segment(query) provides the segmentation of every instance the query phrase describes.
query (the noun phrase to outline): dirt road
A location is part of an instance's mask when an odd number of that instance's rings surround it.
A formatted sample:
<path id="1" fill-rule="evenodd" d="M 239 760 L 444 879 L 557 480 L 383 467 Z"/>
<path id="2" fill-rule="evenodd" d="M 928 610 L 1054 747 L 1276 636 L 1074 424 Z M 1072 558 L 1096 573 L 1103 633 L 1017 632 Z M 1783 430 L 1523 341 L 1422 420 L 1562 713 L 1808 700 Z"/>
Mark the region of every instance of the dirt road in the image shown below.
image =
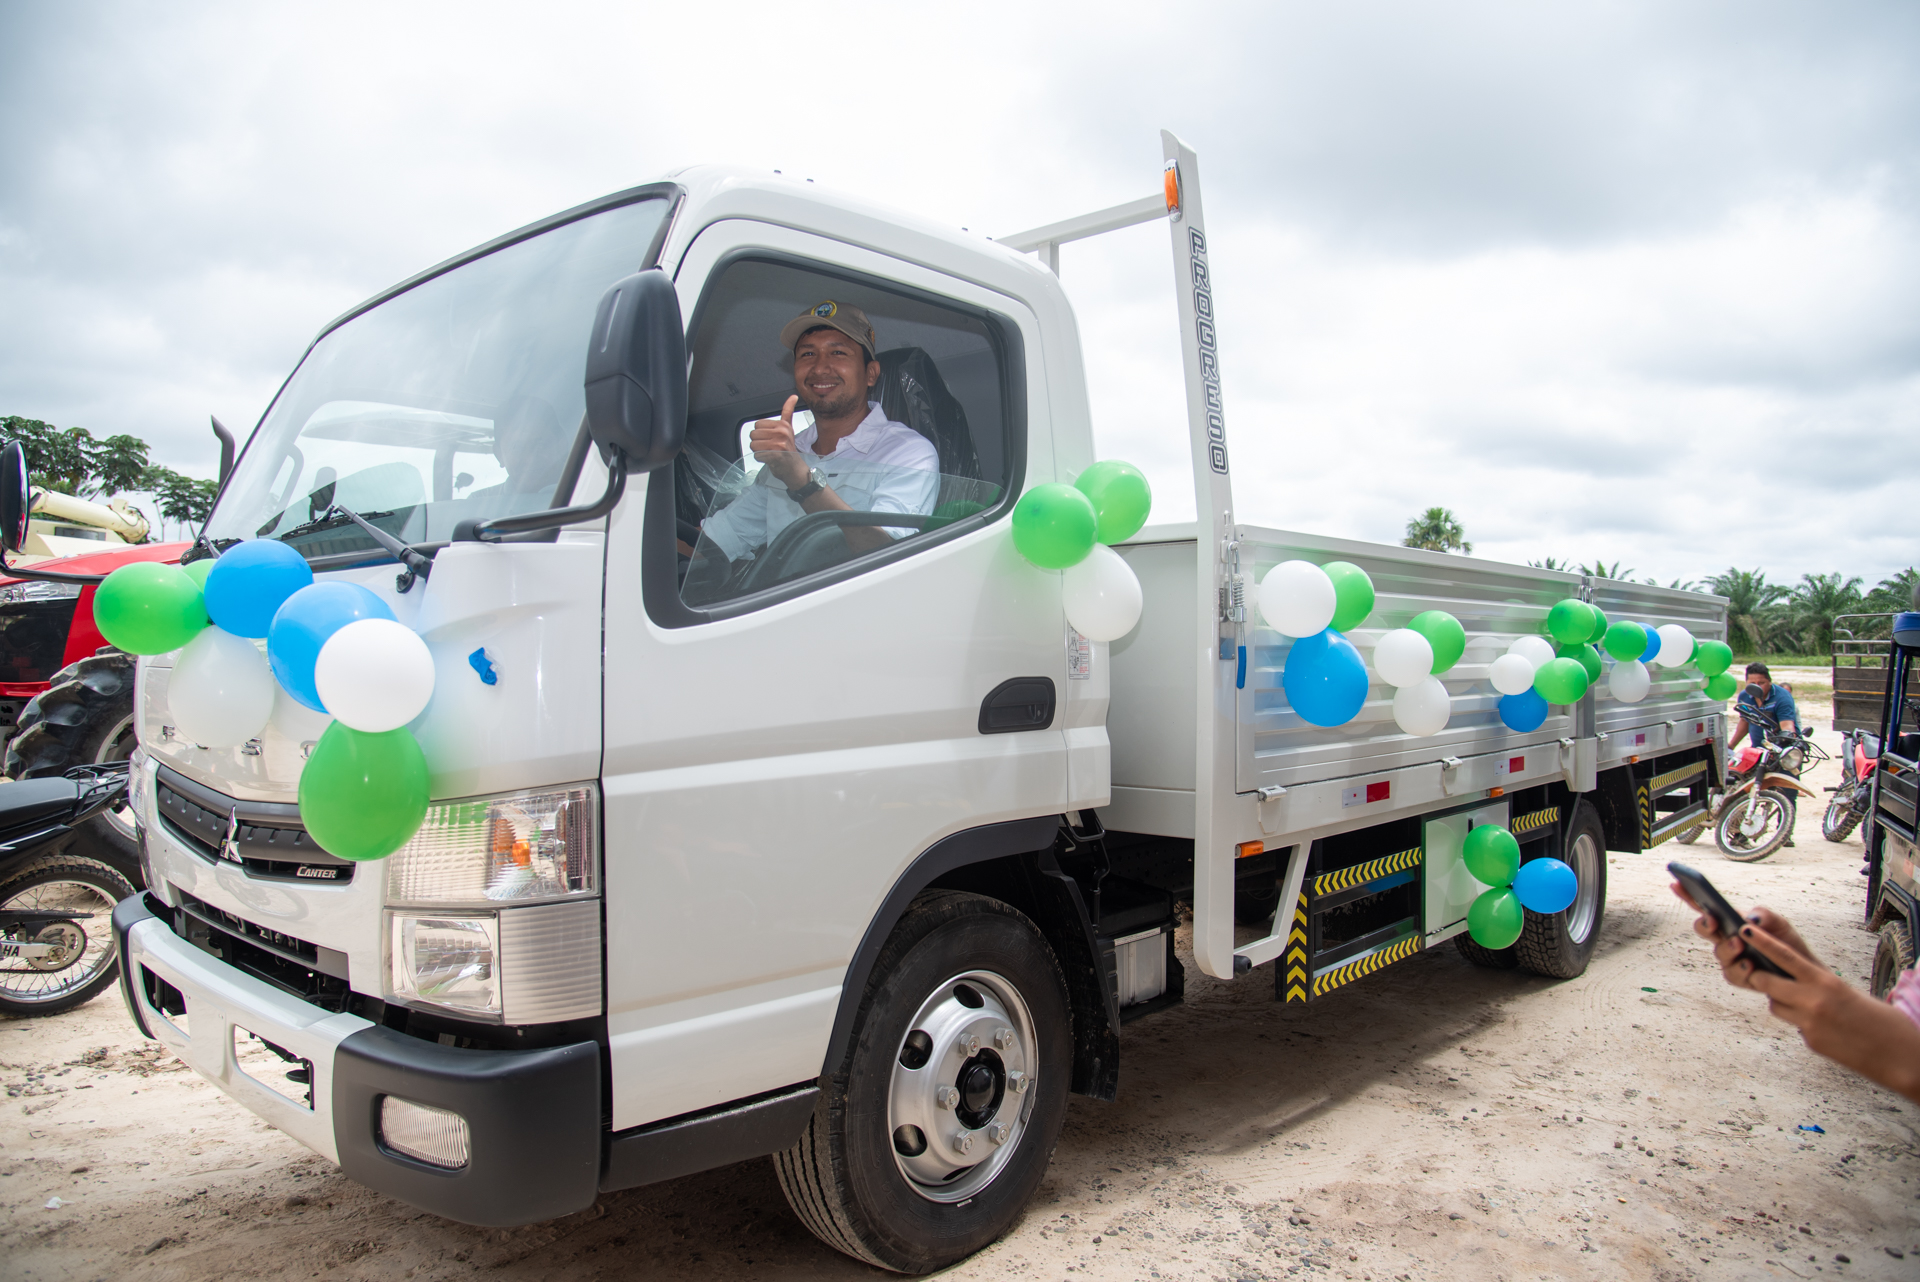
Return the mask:
<path id="1" fill-rule="evenodd" d="M 1920 1110 L 1817 1059 L 1748 995 L 1726 989 L 1665 886 L 1664 859 L 1692 857 L 1737 903 L 1766 902 L 1793 916 L 1812 945 L 1848 980 L 1863 981 L 1873 941 L 1861 928 L 1860 842 L 1824 843 L 1812 805 L 1802 808 L 1796 847 L 1752 867 L 1723 861 L 1710 843 L 1609 857 L 1610 901 L 1600 950 L 1584 978 L 1564 983 L 1471 968 L 1449 947 L 1420 955 L 1304 1009 L 1275 1005 L 1267 969 L 1229 985 L 1190 973 L 1186 1006 L 1128 1026 L 1120 1103 L 1075 1101 L 1046 1186 L 1014 1233 L 948 1273 L 953 1278 L 1253 1279 L 1316 1274 L 1360 1279 L 1920 1277 Z M 0 1022 L 0 1255 L 9 1278 L 553 1278 L 882 1278 L 819 1245 L 792 1219 L 765 1160 L 614 1195 L 569 1219 L 502 1233 L 451 1224 L 359 1188 L 135 1037 L 117 1000 L 106 998 L 58 1019 Z"/>

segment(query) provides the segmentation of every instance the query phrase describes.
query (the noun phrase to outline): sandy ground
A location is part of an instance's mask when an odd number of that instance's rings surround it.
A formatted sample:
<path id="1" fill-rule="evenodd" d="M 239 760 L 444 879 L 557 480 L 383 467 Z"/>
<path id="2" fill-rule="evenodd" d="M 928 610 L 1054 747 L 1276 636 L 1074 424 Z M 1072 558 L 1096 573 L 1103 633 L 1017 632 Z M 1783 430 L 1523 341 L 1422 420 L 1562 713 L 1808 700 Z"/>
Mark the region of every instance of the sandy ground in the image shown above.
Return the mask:
<path id="1" fill-rule="evenodd" d="M 1598 954 L 1584 978 L 1562 983 L 1471 968 L 1450 947 L 1420 955 L 1303 1009 L 1276 1005 L 1267 968 L 1230 985 L 1190 973 L 1187 1004 L 1126 1029 L 1122 1100 L 1109 1106 L 1075 1098 L 1047 1183 L 1021 1224 L 1001 1242 L 948 1272 L 954 1278 L 1254 1279 L 1317 1274 L 1364 1279 L 1920 1277 L 1920 1110 L 1816 1058 L 1749 995 L 1726 989 L 1666 887 L 1665 858 L 1695 861 L 1738 903 L 1766 902 L 1793 916 L 1813 946 L 1850 981 L 1863 982 L 1874 941 L 1862 928 L 1861 843 L 1820 840 L 1818 806 L 1802 807 L 1796 846 L 1752 867 L 1724 861 L 1710 843 L 1609 857 L 1609 909 Z M 791 1217 L 766 1160 L 614 1195 L 566 1220 L 503 1232 L 451 1224 L 360 1188 L 138 1039 L 111 996 L 60 1018 L 0 1023 L 0 1254 L 8 1278 L 511 1278 L 851 1278 L 887 1276 L 823 1248 Z M 1823 743 L 1834 746 L 1825 711 L 1802 699 Z"/>

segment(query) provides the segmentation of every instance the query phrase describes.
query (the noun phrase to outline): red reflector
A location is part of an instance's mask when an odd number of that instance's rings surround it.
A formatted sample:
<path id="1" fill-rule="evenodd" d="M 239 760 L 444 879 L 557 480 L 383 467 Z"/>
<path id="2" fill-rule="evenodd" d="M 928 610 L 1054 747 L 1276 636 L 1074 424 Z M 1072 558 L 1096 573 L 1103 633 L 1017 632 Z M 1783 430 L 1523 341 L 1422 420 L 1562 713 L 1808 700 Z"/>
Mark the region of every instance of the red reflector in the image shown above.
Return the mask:
<path id="1" fill-rule="evenodd" d="M 1508 764 L 1509 773 L 1524 772 L 1525 766 L 1525 756 L 1521 756 L 1511 758 Z"/>
<path id="2" fill-rule="evenodd" d="M 1695 729 L 1696 733 L 1704 733 L 1704 723 L 1696 723 L 1696 727 Z"/>
<path id="3" fill-rule="evenodd" d="M 1370 803 L 1387 800 L 1391 797 L 1391 781 L 1382 781 L 1366 784 L 1366 801 Z"/>

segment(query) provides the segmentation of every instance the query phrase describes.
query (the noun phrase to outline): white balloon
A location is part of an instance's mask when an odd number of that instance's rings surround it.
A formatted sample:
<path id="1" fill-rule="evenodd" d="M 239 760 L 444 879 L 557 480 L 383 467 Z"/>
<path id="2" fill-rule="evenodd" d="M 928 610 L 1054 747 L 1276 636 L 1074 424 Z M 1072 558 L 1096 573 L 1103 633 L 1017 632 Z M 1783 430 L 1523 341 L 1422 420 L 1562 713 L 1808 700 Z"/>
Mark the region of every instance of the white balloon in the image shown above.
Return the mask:
<path id="1" fill-rule="evenodd" d="M 1424 635 L 1402 627 L 1385 633 L 1376 644 L 1373 653 L 1374 667 L 1381 679 L 1390 685 L 1403 688 L 1420 684 L 1432 675 L 1434 656 L 1431 644 Z"/>
<path id="2" fill-rule="evenodd" d="M 1651 661 L 1661 667 L 1679 667 L 1690 661 L 1695 641 L 1688 629 L 1677 624 L 1661 625 L 1657 630 L 1660 640 L 1660 649 Z"/>
<path id="3" fill-rule="evenodd" d="M 1138 622 L 1143 607 L 1143 592 L 1139 580 L 1125 560 L 1110 547 L 1096 543 L 1091 555 L 1063 572 L 1062 599 L 1067 619 L 1075 630 L 1094 641 L 1113 641 L 1125 636 Z"/>
<path id="4" fill-rule="evenodd" d="M 1510 652 L 1497 657 L 1489 667 L 1489 681 L 1502 696 L 1520 694 L 1531 688 L 1537 667 L 1524 655 Z"/>
<path id="5" fill-rule="evenodd" d="M 1329 626 L 1337 606 L 1336 592 L 1330 577 L 1318 566 L 1306 561 L 1293 560 L 1280 563 L 1269 571 L 1259 586 L 1259 602 L 1262 615 L 1275 630 L 1290 637 L 1314 636 Z"/>
<path id="6" fill-rule="evenodd" d="M 1646 664 L 1638 660 L 1616 663 L 1609 677 L 1609 692 L 1615 700 L 1626 703 L 1636 703 L 1645 698 L 1650 689 L 1651 678 Z"/>
<path id="7" fill-rule="evenodd" d="M 1407 734 L 1424 737 L 1436 734 L 1446 726 L 1450 715 L 1450 699 L 1444 684 L 1436 677 L 1428 675 L 1423 681 L 1400 688 L 1393 699 L 1393 713 L 1396 724 Z"/>
<path id="8" fill-rule="evenodd" d="M 377 733 L 402 727 L 419 715 L 432 697 L 435 675 L 432 656 L 424 641 L 408 627 L 392 620 L 372 618 L 354 621 L 335 631 L 322 647 L 315 665 L 315 689 L 333 717 L 354 730 Z"/>
<path id="9" fill-rule="evenodd" d="M 292 697 L 276 681 L 270 723 L 285 738 L 295 743 L 316 742 L 334 719 L 330 714 L 313 710 Z"/>
<path id="10" fill-rule="evenodd" d="M 1522 657 L 1536 670 L 1557 656 L 1554 646 L 1543 637 L 1536 635 L 1527 635 L 1517 638 L 1508 648 L 1507 653 Z"/>
<path id="11" fill-rule="evenodd" d="M 216 626 L 209 626 L 179 651 L 168 685 L 169 707 L 177 733 L 188 742 L 207 747 L 231 747 L 246 743 L 263 730 L 273 709 L 275 682 L 266 658 L 253 641 L 233 635 Z"/>

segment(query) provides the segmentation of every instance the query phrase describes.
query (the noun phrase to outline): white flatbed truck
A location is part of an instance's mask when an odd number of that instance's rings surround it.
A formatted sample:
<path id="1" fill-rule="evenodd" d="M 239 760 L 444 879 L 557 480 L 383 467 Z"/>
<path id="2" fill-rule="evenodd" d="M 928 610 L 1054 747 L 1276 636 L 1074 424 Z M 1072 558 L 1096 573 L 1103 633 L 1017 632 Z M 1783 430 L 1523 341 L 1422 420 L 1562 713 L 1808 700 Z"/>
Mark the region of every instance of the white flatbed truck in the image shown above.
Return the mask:
<path id="1" fill-rule="evenodd" d="M 1611 614 L 1724 636 L 1724 603 L 1703 595 L 1242 525 L 1234 514 L 1197 161 L 1167 134 L 1162 195 L 995 243 L 772 176 L 698 168 L 579 207 L 479 247 L 390 289 L 324 329 L 250 437 L 193 555 L 271 537 L 300 549 L 319 576 L 368 586 L 430 644 L 438 685 L 414 730 L 431 765 L 433 805 L 417 837 L 383 862 L 354 864 L 319 849 L 300 824 L 295 780 L 324 720 L 284 707 L 256 741 L 217 751 L 184 741 L 168 714 L 169 657 L 141 661 L 136 800 L 149 890 L 114 914 L 132 1018 L 210 1081 L 368 1186 L 457 1221 L 506 1226 L 571 1214 L 605 1193 L 770 1153 L 796 1214 L 832 1247 L 898 1272 L 938 1269 L 1003 1234 L 1042 1180 L 1071 1094 L 1117 1097 L 1122 1024 L 1181 1001 L 1176 906 L 1190 902 L 1197 966 L 1301 1003 L 1457 937 L 1479 885 L 1460 863 L 1468 823 L 1494 820 L 1577 871 L 1578 898 L 1498 953 L 1460 942 L 1473 961 L 1569 978 L 1583 970 L 1605 916 L 1606 850 L 1636 851 L 1697 826 L 1722 769 L 1719 714 L 1694 675 L 1667 670 L 1633 706 L 1596 689 L 1528 734 L 1502 726 L 1486 665 L 1564 596 L 1587 597 Z M 1075 634 L 1063 613 L 1060 578 L 1015 554 L 1010 508 L 1030 486 L 1072 479 L 1097 457 L 1076 325 L 1057 273 L 1061 243 L 1152 218 L 1168 222 L 1179 293 L 1198 524 L 1149 527 L 1120 549 L 1145 591 L 1141 624 L 1110 646 Z M 742 449 L 745 425 L 778 412 L 794 381 L 775 336 L 790 318 L 828 303 L 862 308 L 879 334 L 875 400 L 939 449 L 941 493 L 932 515 L 801 519 L 753 550 L 719 543 L 712 517 L 766 481 Z M 1430 608 L 1451 611 L 1468 630 L 1446 729 L 1427 739 L 1401 733 L 1378 681 L 1354 722 L 1322 730 L 1290 710 L 1278 680 L 1289 645 L 1250 606 L 1258 576 L 1288 558 L 1358 563 L 1379 589 L 1356 646 Z M 406 565 L 334 506 L 352 507 L 409 550 Z"/>

